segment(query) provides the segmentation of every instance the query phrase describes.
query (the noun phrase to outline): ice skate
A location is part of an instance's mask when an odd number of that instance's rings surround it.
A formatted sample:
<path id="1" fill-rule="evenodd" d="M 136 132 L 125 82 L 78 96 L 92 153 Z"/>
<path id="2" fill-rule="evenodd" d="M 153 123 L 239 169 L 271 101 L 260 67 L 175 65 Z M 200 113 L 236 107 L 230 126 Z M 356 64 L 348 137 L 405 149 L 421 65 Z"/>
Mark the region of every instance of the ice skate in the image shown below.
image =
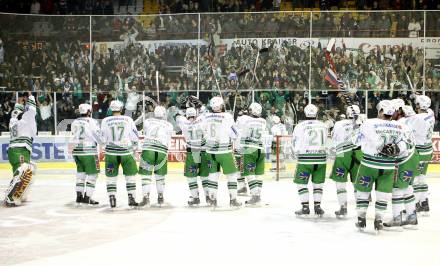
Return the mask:
<path id="1" fill-rule="evenodd" d="M 164 198 L 163 193 L 158 193 L 158 205 L 160 206 L 164 204 Z"/>
<path id="2" fill-rule="evenodd" d="M 320 218 L 323 217 L 324 213 L 325 213 L 323 209 L 321 208 L 320 204 L 315 204 L 314 207 L 314 211 L 316 216 Z"/>
<path id="3" fill-rule="evenodd" d="M 336 217 L 338 218 L 342 218 L 347 216 L 347 207 L 346 205 L 342 205 L 340 208 L 340 210 L 336 211 L 335 212 Z"/>
<path id="4" fill-rule="evenodd" d="M 383 223 L 384 228 L 387 229 L 391 230 L 393 229 L 398 231 L 402 231 L 403 229 L 403 218 L 402 213 L 394 217 L 388 222 Z"/>
<path id="5" fill-rule="evenodd" d="M 82 200 L 82 204 L 83 203 L 91 205 L 97 205 L 100 203 L 92 199 L 88 196 L 86 195 L 88 194 L 84 194 L 84 196 Z"/>
<path id="6" fill-rule="evenodd" d="M 210 206 L 212 205 L 212 201 L 210 197 L 207 195 L 205 198 L 206 203 L 209 207 Z"/>
<path id="7" fill-rule="evenodd" d="M 243 204 L 240 202 L 236 200 L 238 199 L 231 199 L 230 202 L 230 207 L 237 207 L 237 208 L 241 206 Z"/>
<path id="8" fill-rule="evenodd" d="M 18 206 L 12 198 L 13 197 L 6 196 L 6 197 L 4 201 L 5 206 L 8 207 L 16 207 Z"/>
<path id="9" fill-rule="evenodd" d="M 128 194 L 128 206 L 131 207 L 138 207 L 139 205 L 135 200 L 135 199 L 132 194 Z"/>
<path id="10" fill-rule="evenodd" d="M 261 203 L 261 199 L 259 195 L 253 195 L 250 200 L 245 201 L 245 204 L 251 206 L 256 206 L 260 204 Z"/>
<path id="11" fill-rule="evenodd" d="M 428 199 L 424 200 L 426 201 L 421 202 L 421 210 L 420 212 L 422 216 L 429 216 L 429 209 L 430 211 Z"/>
<path id="12" fill-rule="evenodd" d="M 196 198 L 191 196 L 189 200 L 188 201 L 188 205 L 191 206 L 195 206 L 200 204 L 200 198 L 196 197 Z"/>
<path id="13" fill-rule="evenodd" d="M 115 195 L 110 195 L 109 198 L 110 206 L 111 208 L 115 208 L 116 206 L 116 199 Z"/>
<path id="14" fill-rule="evenodd" d="M 245 186 L 243 187 L 237 191 L 238 195 L 242 196 L 246 196 L 248 192 L 247 189 L 247 187 Z"/>
<path id="15" fill-rule="evenodd" d="M 295 215 L 300 216 L 309 215 L 310 213 L 309 205 L 307 204 L 302 204 L 302 208 L 300 210 L 296 211 L 295 210 Z"/>
<path id="16" fill-rule="evenodd" d="M 423 209 L 421 205 L 419 201 L 417 204 L 416 202 L 416 212 L 420 213 L 424 210 Z"/>
<path id="17" fill-rule="evenodd" d="M 79 204 L 83 202 L 83 194 L 80 192 L 76 192 L 77 196 L 76 197 L 76 203 Z"/>
<path id="18" fill-rule="evenodd" d="M 383 223 L 381 219 L 380 218 L 376 218 L 374 221 L 374 229 L 376 232 L 377 233 L 382 230 L 383 230 Z"/>
<path id="19" fill-rule="evenodd" d="M 355 224 L 355 225 L 359 230 L 363 232 L 365 230 L 366 226 L 366 219 L 367 218 L 363 217 L 358 216 L 358 220 Z"/>
<path id="20" fill-rule="evenodd" d="M 403 223 L 403 228 L 408 229 L 417 229 L 418 221 L 417 216 L 417 212 L 415 212 L 407 216 L 407 218 Z"/>
<path id="21" fill-rule="evenodd" d="M 139 204 L 140 208 L 141 207 L 149 206 L 150 204 L 149 198 L 149 194 L 148 194 L 144 196 L 143 197 L 143 198 L 141 202 Z"/>

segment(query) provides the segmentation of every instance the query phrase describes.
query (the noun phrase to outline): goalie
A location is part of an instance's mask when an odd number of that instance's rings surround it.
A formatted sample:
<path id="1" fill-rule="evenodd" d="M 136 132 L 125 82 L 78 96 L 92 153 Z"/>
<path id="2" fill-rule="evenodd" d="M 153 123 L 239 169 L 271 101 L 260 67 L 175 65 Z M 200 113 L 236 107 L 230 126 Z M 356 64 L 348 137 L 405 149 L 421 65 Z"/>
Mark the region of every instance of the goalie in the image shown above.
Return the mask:
<path id="1" fill-rule="evenodd" d="M 30 162 L 33 140 L 37 133 L 36 118 L 36 107 L 35 98 L 29 93 L 19 98 L 12 111 L 9 128 L 11 137 L 8 152 L 9 161 L 12 167 L 13 174 L 13 178 L 6 192 L 5 205 L 9 207 L 19 206 L 26 198 L 33 180 L 36 168 L 34 164 Z"/>

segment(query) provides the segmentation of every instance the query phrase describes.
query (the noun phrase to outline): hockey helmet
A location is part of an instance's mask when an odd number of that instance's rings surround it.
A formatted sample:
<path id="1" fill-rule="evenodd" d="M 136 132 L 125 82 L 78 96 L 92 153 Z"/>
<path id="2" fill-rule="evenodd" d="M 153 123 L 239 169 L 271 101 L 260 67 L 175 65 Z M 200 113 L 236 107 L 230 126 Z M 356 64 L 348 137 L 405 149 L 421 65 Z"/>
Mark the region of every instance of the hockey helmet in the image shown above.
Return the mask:
<path id="1" fill-rule="evenodd" d="M 315 105 L 311 104 L 307 104 L 309 105 L 305 106 L 304 111 L 306 117 L 309 118 L 316 118 L 318 112 L 318 108 Z"/>
<path id="2" fill-rule="evenodd" d="M 260 117 L 262 112 L 262 108 L 260 104 L 255 102 L 253 103 L 249 106 L 249 112 L 250 114 L 255 116 Z"/>

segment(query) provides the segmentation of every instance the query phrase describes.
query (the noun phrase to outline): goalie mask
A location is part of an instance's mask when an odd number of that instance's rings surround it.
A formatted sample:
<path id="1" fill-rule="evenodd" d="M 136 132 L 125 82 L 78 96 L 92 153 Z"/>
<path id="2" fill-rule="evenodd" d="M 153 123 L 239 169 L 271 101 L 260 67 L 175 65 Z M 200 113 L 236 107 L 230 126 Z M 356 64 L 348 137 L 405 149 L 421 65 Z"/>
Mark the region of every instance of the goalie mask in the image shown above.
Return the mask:
<path id="1" fill-rule="evenodd" d="M 260 117 L 262 112 L 262 108 L 260 104 L 253 102 L 255 103 L 252 103 L 249 107 L 249 113 L 254 116 L 259 117 Z"/>
<path id="2" fill-rule="evenodd" d="M 318 108 L 314 105 L 312 104 L 308 104 L 304 109 L 305 116 L 308 118 L 316 118 L 318 112 Z"/>

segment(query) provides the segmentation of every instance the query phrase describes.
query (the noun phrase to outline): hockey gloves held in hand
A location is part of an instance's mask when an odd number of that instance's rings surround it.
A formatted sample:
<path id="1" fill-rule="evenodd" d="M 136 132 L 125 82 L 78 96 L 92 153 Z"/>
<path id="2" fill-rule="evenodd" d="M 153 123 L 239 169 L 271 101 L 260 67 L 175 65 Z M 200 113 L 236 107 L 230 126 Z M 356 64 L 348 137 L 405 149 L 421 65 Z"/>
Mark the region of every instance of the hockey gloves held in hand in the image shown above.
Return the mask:
<path id="1" fill-rule="evenodd" d="M 391 157 L 395 157 L 399 155 L 400 151 L 398 145 L 393 143 L 394 144 L 388 144 L 384 145 L 379 153 L 384 156 Z"/>

